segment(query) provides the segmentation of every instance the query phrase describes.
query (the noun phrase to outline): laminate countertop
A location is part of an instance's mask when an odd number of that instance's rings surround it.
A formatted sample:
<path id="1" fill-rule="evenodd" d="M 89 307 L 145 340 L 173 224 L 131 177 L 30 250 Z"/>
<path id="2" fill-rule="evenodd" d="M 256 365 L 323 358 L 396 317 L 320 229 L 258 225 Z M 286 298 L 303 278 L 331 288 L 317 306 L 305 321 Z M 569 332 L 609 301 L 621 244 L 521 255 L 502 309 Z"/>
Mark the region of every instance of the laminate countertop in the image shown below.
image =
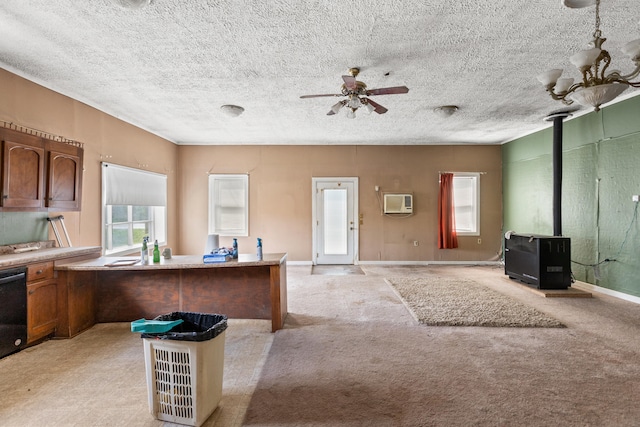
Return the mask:
<path id="1" fill-rule="evenodd" d="M 270 254 L 268 253 L 263 255 L 263 259 L 259 260 L 256 255 L 240 254 L 237 260 L 232 260 L 216 263 L 203 263 L 203 255 L 174 255 L 169 259 L 161 258 L 160 263 L 154 263 L 151 261 L 147 264 L 140 264 L 140 257 L 131 256 L 121 257 L 102 257 L 89 260 L 71 263 L 64 263 L 56 264 L 56 270 L 79 271 L 113 271 L 130 270 L 130 271 L 190 269 L 215 268 L 225 268 L 280 265 L 286 261 L 287 253 L 276 253 Z"/>
<path id="2" fill-rule="evenodd" d="M 101 254 L 101 247 L 92 246 L 90 247 L 79 247 L 47 248 L 30 251 L 14 254 L 6 254 L 0 255 L 0 268 L 9 268 L 42 262 L 55 261 L 73 257 L 97 254 Z"/>

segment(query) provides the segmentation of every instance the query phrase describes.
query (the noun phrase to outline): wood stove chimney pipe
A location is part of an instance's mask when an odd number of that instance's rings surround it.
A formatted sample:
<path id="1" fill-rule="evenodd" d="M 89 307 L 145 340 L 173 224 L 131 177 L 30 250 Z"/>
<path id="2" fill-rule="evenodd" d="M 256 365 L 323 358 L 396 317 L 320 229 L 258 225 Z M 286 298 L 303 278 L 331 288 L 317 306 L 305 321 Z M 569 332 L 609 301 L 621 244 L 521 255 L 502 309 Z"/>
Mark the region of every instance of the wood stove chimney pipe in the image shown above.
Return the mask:
<path id="1" fill-rule="evenodd" d="M 562 236 L 562 214 L 561 210 L 562 190 L 562 152 L 563 144 L 562 140 L 563 134 L 563 120 L 568 117 L 571 117 L 571 113 L 565 111 L 549 114 L 544 121 L 553 121 L 553 147 L 552 151 L 553 163 L 553 236 Z"/>

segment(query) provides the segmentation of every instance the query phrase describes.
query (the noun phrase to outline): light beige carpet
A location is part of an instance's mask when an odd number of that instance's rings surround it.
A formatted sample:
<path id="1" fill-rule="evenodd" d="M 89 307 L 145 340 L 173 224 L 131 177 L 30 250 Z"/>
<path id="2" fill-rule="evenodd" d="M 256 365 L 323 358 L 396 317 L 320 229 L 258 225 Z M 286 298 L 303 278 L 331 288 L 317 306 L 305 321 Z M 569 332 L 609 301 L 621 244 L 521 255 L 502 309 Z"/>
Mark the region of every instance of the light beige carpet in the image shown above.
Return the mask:
<path id="1" fill-rule="evenodd" d="M 387 278 L 386 281 L 392 286 L 419 323 L 432 326 L 478 326 L 501 327 L 565 327 L 561 322 L 533 308 L 523 304 L 506 295 L 497 292 L 471 280 L 438 276 L 432 277 L 405 277 Z"/>

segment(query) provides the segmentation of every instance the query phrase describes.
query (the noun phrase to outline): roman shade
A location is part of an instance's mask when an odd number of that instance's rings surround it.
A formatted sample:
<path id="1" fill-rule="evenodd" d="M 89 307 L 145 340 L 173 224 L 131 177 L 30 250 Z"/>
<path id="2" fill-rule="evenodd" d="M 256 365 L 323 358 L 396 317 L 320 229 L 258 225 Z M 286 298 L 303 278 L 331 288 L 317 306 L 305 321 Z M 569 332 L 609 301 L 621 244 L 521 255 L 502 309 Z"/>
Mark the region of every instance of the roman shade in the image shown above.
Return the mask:
<path id="1" fill-rule="evenodd" d="M 102 166 L 103 199 L 105 205 L 161 206 L 166 206 L 167 196 L 167 175 L 122 166 L 104 162 L 103 161 Z"/>

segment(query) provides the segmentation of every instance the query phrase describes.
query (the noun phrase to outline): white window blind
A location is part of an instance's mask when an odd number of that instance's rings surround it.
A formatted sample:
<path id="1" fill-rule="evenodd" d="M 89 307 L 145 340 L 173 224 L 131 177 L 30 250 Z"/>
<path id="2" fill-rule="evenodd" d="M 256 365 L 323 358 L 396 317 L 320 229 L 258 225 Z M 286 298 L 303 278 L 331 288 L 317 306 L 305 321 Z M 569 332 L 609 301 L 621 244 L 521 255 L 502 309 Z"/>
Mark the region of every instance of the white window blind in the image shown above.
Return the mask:
<path id="1" fill-rule="evenodd" d="M 105 255 L 112 255 L 129 254 L 140 249 L 144 237 L 149 237 L 151 242 L 157 240 L 161 245 L 166 243 L 166 235 L 167 213 L 166 205 L 167 199 L 167 179 L 165 175 L 102 162 L 102 221 L 103 225 L 102 240 Z"/>
<path id="2" fill-rule="evenodd" d="M 103 203 L 106 205 L 125 205 L 148 206 L 166 206 L 167 198 L 167 179 L 166 175 L 130 168 L 109 163 L 102 162 L 103 180 Z"/>
<path id="3" fill-rule="evenodd" d="M 454 173 L 453 184 L 456 230 L 459 235 L 479 235 L 480 213 L 479 205 L 480 203 L 480 195 L 479 191 L 480 177 L 480 173 Z"/>
<path id="4" fill-rule="evenodd" d="M 209 177 L 209 233 L 224 236 L 248 236 L 248 206 L 249 202 L 248 185 L 248 175 L 218 174 L 211 174 Z"/>

